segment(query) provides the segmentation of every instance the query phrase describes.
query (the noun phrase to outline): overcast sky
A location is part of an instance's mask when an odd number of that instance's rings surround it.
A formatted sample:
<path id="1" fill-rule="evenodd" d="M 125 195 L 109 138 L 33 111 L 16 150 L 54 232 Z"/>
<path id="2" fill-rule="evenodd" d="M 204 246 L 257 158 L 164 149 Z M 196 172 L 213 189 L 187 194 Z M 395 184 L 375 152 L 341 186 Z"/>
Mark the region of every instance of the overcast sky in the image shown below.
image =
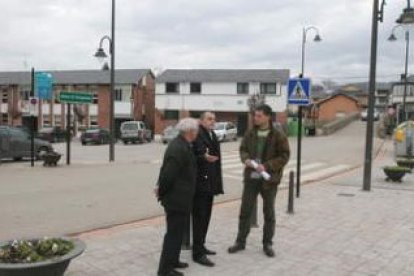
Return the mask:
<path id="1" fill-rule="evenodd" d="M 289 68 L 294 76 L 300 69 L 301 30 L 303 26 L 313 25 L 319 27 L 324 42 L 315 44 L 312 40 L 314 33 L 310 32 L 307 50 L 306 74 L 318 80 L 331 79 L 343 82 L 365 81 L 368 77 L 372 4 L 372 0 L 209 0 L 117 0 L 116 41 L 116 68 Z M 32 66 L 41 69 L 93 69 L 101 67 L 93 56 L 101 36 L 110 32 L 110 0 L 1 0 L 0 5 L 0 71 L 28 69 Z M 390 81 L 394 80 L 402 73 L 404 64 L 404 42 L 402 28 L 398 32 L 399 42 L 389 43 L 387 39 L 396 19 L 406 5 L 406 1 L 388 1 L 385 13 L 385 21 L 380 27 L 378 70 L 378 79 Z"/>

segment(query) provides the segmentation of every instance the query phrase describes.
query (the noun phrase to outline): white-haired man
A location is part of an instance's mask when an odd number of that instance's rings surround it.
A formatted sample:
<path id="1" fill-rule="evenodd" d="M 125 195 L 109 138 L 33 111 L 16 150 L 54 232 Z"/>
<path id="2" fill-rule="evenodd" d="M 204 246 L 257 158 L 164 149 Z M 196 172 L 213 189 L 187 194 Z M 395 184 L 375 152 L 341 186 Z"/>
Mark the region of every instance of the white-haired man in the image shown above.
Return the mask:
<path id="1" fill-rule="evenodd" d="M 164 240 L 158 272 L 160 276 L 168 275 L 169 276 L 182 275 L 184 274 L 174 269 L 188 267 L 188 264 L 180 262 L 180 258 L 181 246 L 185 229 L 186 221 L 191 212 L 196 186 L 197 166 L 195 156 L 193 152 L 192 145 L 198 134 L 199 124 L 197 120 L 189 118 L 184 118 L 176 126 L 180 133 L 169 145 L 165 153 L 163 163 L 160 172 L 158 183 L 158 197 L 162 204 L 165 210 L 167 228 Z"/>

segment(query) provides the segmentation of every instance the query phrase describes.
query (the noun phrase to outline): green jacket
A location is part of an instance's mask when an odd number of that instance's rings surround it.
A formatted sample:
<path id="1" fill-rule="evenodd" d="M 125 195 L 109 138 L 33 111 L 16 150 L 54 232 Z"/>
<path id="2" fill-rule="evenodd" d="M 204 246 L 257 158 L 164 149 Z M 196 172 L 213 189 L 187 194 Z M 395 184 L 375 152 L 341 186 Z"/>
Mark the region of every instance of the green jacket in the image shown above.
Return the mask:
<path id="1" fill-rule="evenodd" d="M 290 149 L 287 137 L 281 132 L 274 128 L 272 128 L 268 134 L 266 144 L 261 158 L 262 162 L 265 167 L 267 172 L 271 175 L 271 179 L 269 181 L 265 181 L 265 188 L 268 188 L 279 185 L 283 174 L 283 170 L 290 158 Z M 246 133 L 240 147 L 240 158 L 243 163 L 249 159 L 253 160 L 256 158 L 257 146 L 257 128 L 253 128 Z M 246 167 L 244 171 L 244 177 L 245 181 L 249 181 L 251 173 L 255 170 Z"/>

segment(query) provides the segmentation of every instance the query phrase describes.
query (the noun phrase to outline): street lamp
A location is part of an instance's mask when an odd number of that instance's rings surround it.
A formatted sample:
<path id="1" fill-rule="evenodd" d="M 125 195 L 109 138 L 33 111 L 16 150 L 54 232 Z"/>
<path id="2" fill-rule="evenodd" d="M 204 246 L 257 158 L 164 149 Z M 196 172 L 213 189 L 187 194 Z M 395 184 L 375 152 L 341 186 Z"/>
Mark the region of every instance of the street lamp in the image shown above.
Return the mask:
<path id="1" fill-rule="evenodd" d="M 309 26 L 311 27 L 307 27 L 303 28 L 302 43 L 302 60 L 301 75 L 302 79 L 304 77 L 305 65 L 305 58 L 306 50 L 307 36 L 308 32 L 313 30 L 314 32 L 315 30 L 316 34 L 313 40 L 315 41 L 313 42 L 321 42 L 322 40 L 321 36 L 320 35 L 319 29 L 313 26 Z"/>
<path id="2" fill-rule="evenodd" d="M 114 97 L 115 91 L 114 93 L 115 79 L 115 0 L 112 0 L 112 7 L 111 30 L 111 37 L 107 36 L 107 35 L 101 38 L 98 49 L 94 55 L 102 63 L 108 56 L 103 48 L 103 43 L 106 39 L 109 43 L 109 52 L 111 59 L 110 64 L 111 62 L 110 71 L 110 90 L 109 113 L 109 124 L 110 138 L 109 149 L 110 147 L 109 154 L 109 161 L 112 162 L 115 160 L 115 131 L 114 108 Z"/>
<path id="3" fill-rule="evenodd" d="M 364 166 L 363 187 L 364 191 L 371 191 L 372 162 L 373 139 L 374 123 L 374 108 L 375 102 L 376 80 L 376 75 L 378 43 L 378 28 L 379 22 L 383 22 L 384 16 L 384 12 L 385 0 L 382 0 L 381 7 L 379 1 L 379 0 L 374 0 L 373 3 L 372 29 L 371 36 L 371 52 L 370 65 L 369 88 L 368 113 L 366 135 L 366 142 Z M 404 9 L 402 14 L 396 22 L 400 24 L 406 25 L 414 23 L 414 11 L 411 7 L 410 0 L 407 0 L 407 8 Z"/>
<path id="4" fill-rule="evenodd" d="M 407 8 L 404 9 L 402 14 L 400 16 L 396 21 L 396 23 L 405 25 L 408 24 L 413 24 L 414 22 L 414 10 L 411 6 L 410 0 L 407 0 Z"/>
<path id="5" fill-rule="evenodd" d="M 297 197 L 301 196 L 300 195 L 301 172 L 301 166 L 302 144 L 302 128 L 303 106 L 299 105 L 298 110 L 298 128 L 297 151 L 297 167 L 296 173 L 297 175 L 296 180 L 297 192 Z M 322 40 L 319 29 L 313 26 L 303 27 L 302 40 L 302 50 L 301 67 L 301 71 L 300 78 L 304 78 L 305 71 L 305 67 L 306 51 L 307 36 L 310 31 L 314 31 L 316 33 L 313 42 L 321 42 Z"/>
<path id="6" fill-rule="evenodd" d="M 402 107 L 402 112 L 403 116 L 401 116 L 401 120 L 399 121 L 403 122 L 407 119 L 406 106 L 406 102 L 408 86 L 408 69 L 409 57 L 410 37 L 410 33 L 407 27 L 406 29 L 405 26 L 401 24 L 399 24 L 394 27 L 388 40 L 392 42 L 396 41 L 397 39 L 395 32 L 398 28 L 402 28 L 405 29 L 406 50 L 405 63 L 405 71 L 403 77 L 404 75 L 404 89 Z"/>

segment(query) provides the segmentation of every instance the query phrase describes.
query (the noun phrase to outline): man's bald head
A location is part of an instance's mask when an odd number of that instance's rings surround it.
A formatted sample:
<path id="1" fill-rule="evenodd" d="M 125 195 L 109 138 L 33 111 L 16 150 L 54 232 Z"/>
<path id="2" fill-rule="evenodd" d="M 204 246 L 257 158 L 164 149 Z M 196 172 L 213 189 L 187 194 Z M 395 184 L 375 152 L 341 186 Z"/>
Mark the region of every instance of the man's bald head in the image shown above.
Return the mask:
<path id="1" fill-rule="evenodd" d="M 216 122 L 216 118 L 214 113 L 210 111 L 205 111 L 207 112 L 203 112 L 200 117 L 200 122 L 203 127 L 209 130 L 213 130 Z"/>

